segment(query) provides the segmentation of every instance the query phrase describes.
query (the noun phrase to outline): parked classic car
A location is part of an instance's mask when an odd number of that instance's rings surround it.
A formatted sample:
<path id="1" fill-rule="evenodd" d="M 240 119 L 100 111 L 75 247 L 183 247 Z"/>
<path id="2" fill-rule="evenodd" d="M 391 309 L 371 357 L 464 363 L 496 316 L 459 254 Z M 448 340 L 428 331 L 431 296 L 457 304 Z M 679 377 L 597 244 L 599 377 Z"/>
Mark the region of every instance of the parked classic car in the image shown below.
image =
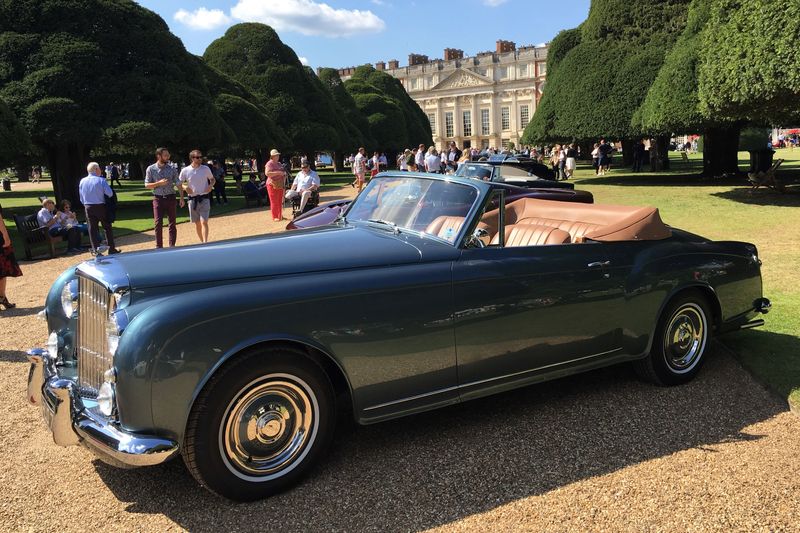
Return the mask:
<path id="1" fill-rule="evenodd" d="M 491 182 L 413 173 L 387 173 L 373 180 L 336 224 L 307 230 L 193 246 L 101 257 L 65 271 L 48 293 L 45 314 L 50 333 L 45 349 L 31 350 L 27 400 L 38 405 L 58 445 L 84 444 L 108 463 L 127 467 L 159 464 L 180 454 L 194 477 L 209 490 L 237 501 L 266 497 L 295 483 L 324 453 L 331 440 L 339 410 L 352 413 L 358 423 L 374 423 L 608 365 L 631 361 L 643 377 L 663 386 L 685 383 L 699 372 L 711 335 L 764 324 L 756 315 L 769 311 L 769 301 L 762 297 L 760 263 L 755 245 L 738 242 L 715 242 L 663 224 L 656 208 L 556 202 L 524 197 L 507 202 L 508 188 Z"/>
<path id="2" fill-rule="evenodd" d="M 574 184 L 566 181 L 559 181 L 541 178 L 531 169 L 514 164 L 498 164 L 487 161 L 483 162 L 466 162 L 458 166 L 456 174 L 461 177 L 477 178 L 486 181 L 501 182 L 529 188 L 551 188 L 574 189 Z"/>
<path id="3" fill-rule="evenodd" d="M 555 184 L 561 182 L 552 182 L 544 180 L 539 180 L 535 182 L 528 182 L 524 185 L 517 183 L 505 183 L 507 189 L 507 202 L 524 196 L 535 198 L 568 202 L 593 203 L 593 196 L 589 191 L 572 190 L 568 187 L 551 187 L 547 184 Z M 316 227 L 332 223 L 346 210 L 352 200 L 346 199 L 341 199 L 335 201 L 324 203 L 301 214 L 291 220 L 286 226 L 287 230 Z M 462 176 L 474 179 L 481 179 L 481 175 L 475 174 Z M 541 181 L 545 183 L 546 187 L 539 187 Z M 505 182 L 499 180 L 491 180 L 501 184 Z"/>

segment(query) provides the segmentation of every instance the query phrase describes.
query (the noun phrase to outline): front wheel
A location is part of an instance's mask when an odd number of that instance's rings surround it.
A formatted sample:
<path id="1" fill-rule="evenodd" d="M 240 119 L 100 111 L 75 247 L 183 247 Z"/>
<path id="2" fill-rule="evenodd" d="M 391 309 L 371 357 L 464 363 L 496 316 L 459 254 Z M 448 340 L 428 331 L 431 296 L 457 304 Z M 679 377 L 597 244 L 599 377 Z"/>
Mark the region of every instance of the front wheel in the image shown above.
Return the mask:
<path id="1" fill-rule="evenodd" d="M 198 398 L 190 416 L 184 444 L 184 459 L 190 471 L 200 484 L 220 495 L 236 501 L 250 501 L 263 498 L 285 489 L 297 482 L 322 455 L 331 441 L 335 423 L 335 412 L 333 388 L 324 371 L 301 351 L 283 348 L 266 350 L 244 356 L 228 365 L 212 378 Z"/>
<path id="2" fill-rule="evenodd" d="M 669 303 L 659 319 L 649 355 L 645 359 L 636 362 L 635 367 L 640 376 L 659 385 L 675 385 L 688 382 L 698 373 L 705 359 L 705 354 L 710 336 L 710 320 L 711 316 L 706 299 L 697 292 L 678 297 Z"/>

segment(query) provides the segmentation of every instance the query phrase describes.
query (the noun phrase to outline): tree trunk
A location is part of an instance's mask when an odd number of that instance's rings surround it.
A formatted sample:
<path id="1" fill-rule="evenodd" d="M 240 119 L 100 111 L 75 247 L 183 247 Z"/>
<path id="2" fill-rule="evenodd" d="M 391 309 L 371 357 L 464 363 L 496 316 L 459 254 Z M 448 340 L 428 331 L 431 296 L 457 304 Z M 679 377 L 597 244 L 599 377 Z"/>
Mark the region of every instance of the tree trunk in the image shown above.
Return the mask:
<path id="1" fill-rule="evenodd" d="M 255 156 L 257 168 L 255 171 L 256 175 L 260 178 L 264 175 L 264 170 L 266 163 L 266 156 L 265 152 L 261 149 L 255 149 Z"/>
<path id="2" fill-rule="evenodd" d="M 129 171 L 128 179 L 134 181 L 138 181 L 143 182 L 144 178 L 144 170 L 141 161 L 137 159 L 138 160 L 129 161 L 128 171 Z"/>
<path id="3" fill-rule="evenodd" d="M 632 167 L 633 163 L 633 152 L 636 140 L 635 142 L 633 139 L 627 138 L 621 139 L 622 151 L 622 160 L 623 162 L 622 166 L 627 167 Z"/>
<path id="4" fill-rule="evenodd" d="M 30 179 L 30 175 L 32 168 L 28 161 L 17 161 L 14 165 L 15 172 L 18 182 L 28 182 Z"/>
<path id="5" fill-rule="evenodd" d="M 591 141 L 585 141 L 580 143 L 579 142 L 580 154 L 580 160 L 586 160 L 591 161 L 592 159 L 591 153 L 594 148 L 594 143 Z"/>
<path id="6" fill-rule="evenodd" d="M 653 172 L 657 172 L 665 170 L 669 170 L 669 146 L 670 136 L 660 136 L 651 139 L 649 156 L 650 162 L 650 170 Z"/>
<path id="7" fill-rule="evenodd" d="M 60 203 L 64 199 L 69 200 L 73 206 L 81 206 L 78 187 L 80 181 L 86 174 L 86 164 L 88 163 L 89 149 L 75 143 L 71 143 L 65 146 L 52 147 L 47 154 L 56 203 Z"/>
<path id="8" fill-rule="evenodd" d="M 332 153 L 332 157 L 334 172 L 339 172 L 344 171 L 344 151 L 336 151 Z"/>
<path id="9" fill-rule="evenodd" d="M 737 125 L 725 127 L 712 127 L 705 130 L 703 138 L 703 176 L 712 177 L 718 177 L 728 174 L 736 174 L 740 172 L 738 165 L 738 150 L 741 127 Z"/>

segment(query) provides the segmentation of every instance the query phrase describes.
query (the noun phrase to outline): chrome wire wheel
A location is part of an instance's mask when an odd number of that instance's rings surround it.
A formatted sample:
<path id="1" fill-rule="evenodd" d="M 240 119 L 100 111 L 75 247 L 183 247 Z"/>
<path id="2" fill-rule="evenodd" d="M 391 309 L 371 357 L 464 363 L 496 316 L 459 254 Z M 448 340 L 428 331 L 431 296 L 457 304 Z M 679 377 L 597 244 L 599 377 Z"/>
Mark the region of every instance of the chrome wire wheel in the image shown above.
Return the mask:
<path id="1" fill-rule="evenodd" d="M 285 374 L 270 374 L 258 378 L 241 389 L 230 402 L 225 411 L 219 433 L 219 449 L 225 466 L 234 474 L 244 480 L 258 482 L 268 481 L 285 475 L 301 463 L 311 448 L 317 433 L 319 422 L 319 408 L 317 399 L 311 387 L 296 376 Z"/>
<path id="2" fill-rule="evenodd" d="M 701 306 L 692 302 L 687 302 L 680 306 L 672 315 L 664 331 L 663 344 L 663 351 L 666 364 L 672 372 L 679 374 L 690 372 L 700 360 L 704 351 L 708 336 L 706 314 Z"/>

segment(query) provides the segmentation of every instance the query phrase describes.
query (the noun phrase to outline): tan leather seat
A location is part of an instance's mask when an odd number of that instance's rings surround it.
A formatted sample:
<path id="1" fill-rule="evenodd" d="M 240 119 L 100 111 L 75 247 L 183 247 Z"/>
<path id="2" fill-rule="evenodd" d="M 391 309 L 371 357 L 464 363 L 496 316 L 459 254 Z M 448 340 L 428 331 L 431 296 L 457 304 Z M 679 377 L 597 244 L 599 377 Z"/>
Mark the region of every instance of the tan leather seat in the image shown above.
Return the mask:
<path id="1" fill-rule="evenodd" d="M 671 231 L 661 220 L 657 208 L 563 202 L 530 198 L 522 198 L 506 205 L 505 216 L 505 225 L 527 224 L 556 227 L 569 233 L 573 242 L 582 242 L 587 239 L 610 242 L 665 239 L 671 237 Z M 481 220 L 496 232 L 499 224 L 499 211 L 495 209 L 484 214 Z"/>
<path id="2" fill-rule="evenodd" d="M 454 239 L 456 235 L 460 230 L 465 218 L 456 216 L 440 216 L 433 220 L 426 229 L 424 233 L 432 234 L 444 239 L 448 239 L 448 231 L 450 231 L 450 236 Z"/>
<path id="3" fill-rule="evenodd" d="M 511 247 L 534 246 L 543 245 L 568 244 L 572 241 L 569 233 L 556 227 L 539 225 L 525 224 L 505 226 L 505 247 Z M 491 244 L 499 244 L 499 232 L 492 240 Z"/>

